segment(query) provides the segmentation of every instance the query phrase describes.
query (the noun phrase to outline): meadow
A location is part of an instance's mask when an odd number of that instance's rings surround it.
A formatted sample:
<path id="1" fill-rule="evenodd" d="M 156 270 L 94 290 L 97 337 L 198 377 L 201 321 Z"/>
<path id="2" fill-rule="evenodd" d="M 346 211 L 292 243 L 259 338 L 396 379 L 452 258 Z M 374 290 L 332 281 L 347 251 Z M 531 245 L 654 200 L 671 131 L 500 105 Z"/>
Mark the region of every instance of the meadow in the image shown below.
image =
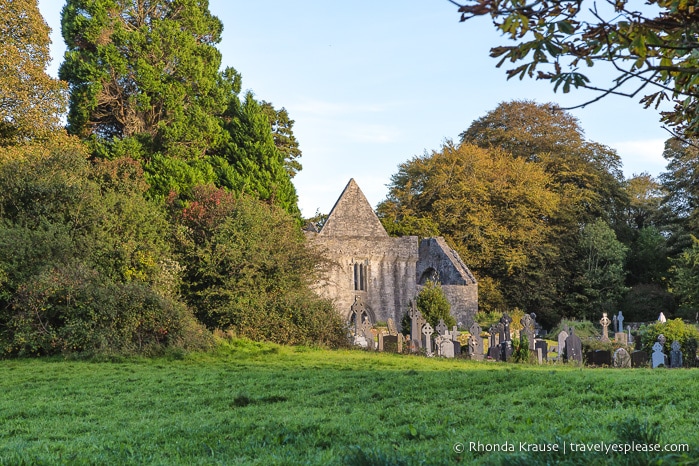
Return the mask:
<path id="1" fill-rule="evenodd" d="M 574 464 L 698 464 L 699 451 L 695 413 L 699 412 L 698 370 L 596 369 L 559 365 L 533 366 L 370 353 L 358 350 L 327 350 L 305 347 L 287 347 L 233 339 L 211 353 L 176 353 L 157 359 L 113 358 L 109 360 L 21 359 L 0 361 L 0 464 L 258 464 L 263 465 L 320 464 Z M 669 448 L 687 443 L 689 452 L 615 453 L 609 446 L 656 444 Z M 583 451 L 590 447 L 609 451 Z"/>

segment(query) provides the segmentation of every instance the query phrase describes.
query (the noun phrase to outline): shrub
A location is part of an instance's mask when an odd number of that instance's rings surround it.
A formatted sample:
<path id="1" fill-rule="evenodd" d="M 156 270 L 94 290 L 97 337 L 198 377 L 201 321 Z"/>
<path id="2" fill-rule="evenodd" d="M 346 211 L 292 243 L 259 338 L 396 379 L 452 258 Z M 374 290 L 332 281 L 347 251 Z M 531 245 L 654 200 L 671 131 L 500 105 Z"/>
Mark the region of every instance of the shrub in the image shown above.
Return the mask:
<path id="1" fill-rule="evenodd" d="M 447 327 L 450 328 L 456 325 L 456 320 L 450 313 L 450 305 L 439 283 L 428 279 L 427 281 L 416 297 L 416 305 L 422 314 L 423 318 L 435 329 L 441 319 L 443 319 Z"/>
<path id="2" fill-rule="evenodd" d="M 27 281 L 14 296 L 10 304 L 11 311 L 2 340 L 4 353 L 14 355 L 47 355 L 79 352 L 100 353 L 134 353 L 147 354 L 160 353 L 165 347 L 174 346 L 199 349 L 209 345 L 210 339 L 183 304 L 159 295 L 142 283 L 135 282 L 120 284 L 111 282 L 83 264 L 76 263 L 57 269 L 47 270 Z"/>
<path id="3" fill-rule="evenodd" d="M 639 330 L 639 334 L 643 348 L 648 354 L 652 354 L 652 348 L 660 334 L 664 334 L 666 341 L 663 350 L 667 355 L 671 350 L 671 343 L 676 340 L 680 343 L 683 356 L 684 365 L 694 366 L 697 355 L 697 341 L 699 341 L 699 331 L 695 325 L 685 323 L 682 319 L 671 319 L 664 323 L 658 322 L 648 325 L 642 326 Z"/>
<path id="4" fill-rule="evenodd" d="M 322 262 L 321 256 L 309 248 L 294 218 L 279 208 L 242 195 L 238 196 L 210 186 L 198 186 L 193 191 L 193 198 L 187 201 L 171 196 L 169 203 L 177 228 L 175 238 L 181 262 L 186 266 L 183 294 L 189 305 L 196 310 L 198 318 L 212 329 L 234 330 L 237 336 L 283 344 L 322 344 L 330 346 L 344 346 L 346 339 L 346 326 L 329 301 L 320 299 L 311 288 Z"/>

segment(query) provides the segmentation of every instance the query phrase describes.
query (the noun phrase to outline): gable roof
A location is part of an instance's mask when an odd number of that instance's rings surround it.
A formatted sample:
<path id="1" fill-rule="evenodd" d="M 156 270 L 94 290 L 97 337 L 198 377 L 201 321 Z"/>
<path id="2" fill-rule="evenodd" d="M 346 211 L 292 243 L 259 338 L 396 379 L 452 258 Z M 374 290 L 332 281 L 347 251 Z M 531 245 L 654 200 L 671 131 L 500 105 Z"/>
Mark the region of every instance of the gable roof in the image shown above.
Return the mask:
<path id="1" fill-rule="evenodd" d="M 365 196 L 354 179 L 350 179 L 331 211 L 319 235 L 324 236 L 378 237 L 389 237 Z"/>

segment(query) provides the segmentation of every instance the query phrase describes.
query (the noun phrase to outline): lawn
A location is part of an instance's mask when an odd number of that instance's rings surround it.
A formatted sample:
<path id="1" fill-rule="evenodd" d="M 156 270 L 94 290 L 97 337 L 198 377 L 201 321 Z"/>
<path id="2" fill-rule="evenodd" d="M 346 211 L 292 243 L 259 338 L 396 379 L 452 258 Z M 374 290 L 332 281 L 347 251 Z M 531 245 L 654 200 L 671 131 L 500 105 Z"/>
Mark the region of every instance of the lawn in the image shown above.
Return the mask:
<path id="1" fill-rule="evenodd" d="M 211 354 L 192 354 L 155 359 L 131 359 L 106 362 L 33 359 L 0 361 L 0 464 L 469 464 L 475 462 L 490 464 L 565 462 L 572 464 L 646 464 L 652 460 L 698 464 L 699 444 L 695 415 L 699 410 L 699 370 L 594 369 L 565 366 L 531 366 L 368 353 L 356 350 L 331 351 L 302 347 L 293 348 L 235 340 Z M 665 445 L 688 444 L 690 452 L 679 455 L 662 452 L 629 454 L 569 451 L 573 448 L 603 448 L 633 442 Z M 554 447 L 567 451 L 542 453 L 530 450 Z"/>

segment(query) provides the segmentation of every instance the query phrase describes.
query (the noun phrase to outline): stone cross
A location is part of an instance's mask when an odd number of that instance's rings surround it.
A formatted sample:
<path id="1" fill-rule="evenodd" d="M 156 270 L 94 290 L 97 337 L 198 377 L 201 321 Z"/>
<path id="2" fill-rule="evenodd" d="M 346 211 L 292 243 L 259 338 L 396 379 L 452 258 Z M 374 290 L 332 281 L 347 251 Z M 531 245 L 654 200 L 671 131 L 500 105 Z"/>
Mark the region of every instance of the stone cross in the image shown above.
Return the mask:
<path id="1" fill-rule="evenodd" d="M 628 339 L 627 340 L 629 344 L 633 342 L 633 339 L 631 335 L 631 327 L 629 324 L 627 327 L 628 337 Z"/>
<path id="2" fill-rule="evenodd" d="M 663 346 L 660 342 L 656 342 L 652 347 L 653 351 L 652 356 L 652 368 L 656 368 L 662 365 L 665 366 L 665 354 L 661 351 L 663 350 Z"/>
<path id="3" fill-rule="evenodd" d="M 671 345 L 672 350 L 670 353 L 670 368 L 681 368 L 683 364 L 682 356 L 681 347 L 680 343 L 676 340 Z"/>
<path id="4" fill-rule="evenodd" d="M 616 330 L 620 333 L 624 331 L 623 323 L 625 319 L 621 311 L 620 310 L 616 318 L 618 326 L 618 330 Z"/>
<path id="5" fill-rule="evenodd" d="M 601 326 L 602 324 L 603 330 L 603 335 L 601 339 L 601 341 L 607 342 L 610 341 L 608 335 L 608 328 L 610 323 L 610 319 L 607 317 L 607 313 L 605 312 L 604 311 L 602 319 L 600 321 Z"/>
<path id="6" fill-rule="evenodd" d="M 411 301 L 410 304 L 409 316 L 411 320 L 411 339 L 417 342 L 419 348 L 422 346 L 422 341 L 421 332 L 422 326 L 424 322 L 422 315 L 416 306 L 415 302 Z"/>
<path id="7" fill-rule="evenodd" d="M 470 333 L 469 342 L 470 358 L 476 360 L 482 360 L 484 352 L 483 349 L 483 340 L 480 335 L 482 329 L 475 321 L 469 330 Z"/>
<path id="8" fill-rule="evenodd" d="M 657 338 L 658 342 L 664 347 L 665 344 L 667 340 L 664 334 L 660 334 Z"/>
<path id="9" fill-rule="evenodd" d="M 500 320 L 500 321 L 503 325 L 503 333 L 504 338 L 505 339 L 501 338 L 501 343 L 507 341 L 511 341 L 510 332 L 510 325 L 512 321 L 512 318 L 506 313 L 504 313 Z"/>
<path id="10" fill-rule="evenodd" d="M 435 329 L 439 335 L 444 335 L 448 328 L 445 323 L 443 319 L 440 319 L 438 324 L 435 328 Z"/>
<path id="11" fill-rule="evenodd" d="M 426 339 L 426 351 L 428 356 L 432 356 L 431 343 L 431 336 L 434 332 L 434 330 L 429 323 L 425 323 L 423 327 L 422 328 L 422 334 L 425 335 Z"/>
<path id="12" fill-rule="evenodd" d="M 529 349 L 534 351 L 535 347 L 535 340 L 534 319 L 529 314 L 525 314 L 520 321 L 523 328 L 521 333 L 527 336 Z"/>
<path id="13" fill-rule="evenodd" d="M 365 308 L 361 298 L 359 295 L 355 296 L 355 300 L 350 309 L 354 317 L 355 323 L 355 336 L 358 336 L 360 333 L 360 329 L 363 323 L 362 320 L 362 316 L 365 312 Z"/>
<path id="14" fill-rule="evenodd" d="M 458 336 L 459 338 L 460 333 L 457 328 L 457 326 L 453 326 L 452 329 L 451 335 L 452 339 L 452 341 L 458 341 Z"/>

